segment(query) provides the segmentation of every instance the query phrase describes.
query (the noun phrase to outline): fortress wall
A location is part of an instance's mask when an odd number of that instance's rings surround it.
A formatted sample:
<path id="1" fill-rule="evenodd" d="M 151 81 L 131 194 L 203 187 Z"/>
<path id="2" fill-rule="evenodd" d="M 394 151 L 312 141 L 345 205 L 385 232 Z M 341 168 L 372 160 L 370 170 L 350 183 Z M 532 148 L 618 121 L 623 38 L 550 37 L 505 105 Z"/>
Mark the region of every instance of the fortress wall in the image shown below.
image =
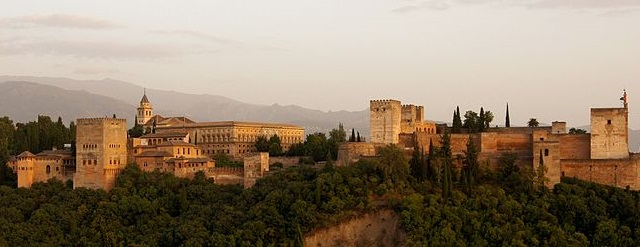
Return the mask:
<path id="1" fill-rule="evenodd" d="M 213 178 L 216 184 L 237 184 L 244 185 L 244 168 L 238 167 L 215 167 L 210 169 L 207 173 L 207 177 Z"/>
<path id="2" fill-rule="evenodd" d="M 497 136 L 497 152 L 513 152 L 521 156 L 530 156 L 532 148 L 533 148 L 532 143 L 532 138 L 531 134 L 526 134 L 520 133 L 516 134 L 510 133 L 502 133 Z"/>
<path id="3" fill-rule="evenodd" d="M 557 135 L 560 143 L 560 149 L 561 159 L 590 159 L 590 144 L 591 138 L 589 134 L 566 134 L 564 135 Z"/>
<path id="4" fill-rule="evenodd" d="M 278 156 L 280 157 L 269 157 L 269 165 L 271 165 L 275 163 L 280 163 L 284 166 L 282 167 L 285 168 L 293 166 L 297 166 L 300 162 L 301 157 L 300 156 L 290 157 L 282 156 Z"/>
<path id="5" fill-rule="evenodd" d="M 362 157 L 371 157 L 376 156 L 376 148 L 384 146 L 386 144 L 381 144 L 360 142 L 350 142 L 339 145 L 338 156 L 336 163 L 336 166 L 344 166 L 358 161 Z"/>
<path id="6" fill-rule="evenodd" d="M 628 159 L 611 159 L 589 160 L 561 160 L 562 172 L 564 176 L 577 178 L 602 184 L 624 188 L 628 186 L 632 189 L 636 190 L 640 189 L 640 185 L 638 179 L 638 158 L 630 158 Z"/>

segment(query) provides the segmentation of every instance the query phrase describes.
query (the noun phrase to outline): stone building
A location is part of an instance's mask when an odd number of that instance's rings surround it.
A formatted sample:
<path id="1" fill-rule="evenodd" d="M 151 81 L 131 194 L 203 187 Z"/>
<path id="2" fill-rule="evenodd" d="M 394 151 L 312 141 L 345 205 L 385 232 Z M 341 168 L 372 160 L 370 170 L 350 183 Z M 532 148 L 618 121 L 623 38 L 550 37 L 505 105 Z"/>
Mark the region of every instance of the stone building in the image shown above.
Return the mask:
<path id="1" fill-rule="evenodd" d="M 127 156 L 127 124 L 125 119 L 109 118 L 82 118 L 77 120 L 76 126 L 76 172 L 74 178 L 74 188 L 81 187 L 110 190 L 114 186 L 116 177 L 128 163 Z"/>
<path id="2" fill-rule="evenodd" d="M 436 126 L 434 121 L 424 121 L 424 106 L 402 105 L 400 101 L 396 100 L 370 100 L 370 141 L 374 143 L 383 143 L 387 144 L 398 143 L 400 134 L 410 134 L 418 132 L 432 133 L 436 133 Z"/>
<path id="3" fill-rule="evenodd" d="M 72 156 L 71 150 L 55 150 L 44 151 L 35 155 L 27 151 L 24 152 L 10 159 L 7 165 L 18 175 L 18 187 L 31 187 L 32 184 L 38 182 L 45 182 L 50 179 L 54 178 L 62 181 L 66 181 L 72 179 L 75 172 L 75 157 Z"/>
<path id="4" fill-rule="evenodd" d="M 628 142 L 628 101 L 626 91 L 621 99 L 624 107 L 616 108 L 591 108 L 591 133 L 583 134 L 573 134 L 567 133 L 565 122 L 553 122 L 551 127 L 515 127 L 491 128 L 481 133 L 473 133 L 451 134 L 451 149 L 454 156 L 463 155 L 469 140 L 474 142 L 482 164 L 488 164 L 495 169 L 499 157 L 506 153 L 516 153 L 519 164 L 529 166 L 534 170 L 542 163 L 546 168 L 545 176 L 548 180 L 546 185 L 550 187 L 559 182 L 562 176 L 574 177 L 607 185 L 640 189 L 640 154 L 629 153 Z M 416 146 L 428 153 L 430 142 L 439 147 L 443 128 L 435 128 L 432 132 L 430 123 L 421 130 L 418 123 L 414 128 L 411 124 L 423 121 L 420 107 L 410 106 L 404 107 L 398 100 L 372 100 L 370 104 L 371 118 L 370 123 L 372 143 L 347 143 L 340 147 L 338 164 L 344 165 L 357 160 L 362 157 L 372 156 L 372 150 L 383 144 L 396 144 L 409 151 Z"/>
<path id="5" fill-rule="evenodd" d="M 304 142 L 304 128 L 298 126 L 287 124 L 231 121 L 211 122 L 196 122 L 184 117 L 163 117 L 159 115 L 154 115 L 147 119 L 145 113 L 149 112 L 153 114 L 151 104 L 148 98 L 145 94 L 141 100 L 137 113 L 138 121 L 144 119 L 143 127 L 152 131 L 150 132 L 159 134 L 176 133 L 184 133 L 188 134 L 187 141 L 202 148 L 203 152 L 208 155 L 225 154 L 237 159 L 241 159 L 245 155 L 256 151 L 255 147 L 255 143 L 258 137 L 263 136 L 267 138 L 277 135 L 281 140 L 281 144 L 283 151 L 287 151 L 293 144 Z"/>
<path id="6" fill-rule="evenodd" d="M 192 178 L 197 172 L 201 171 L 207 173 L 211 168 L 215 167 L 215 161 L 203 152 L 201 148 L 193 144 L 187 142 L 188 138 L 188 134 L 184 133 L 155 133 L 132 139 L 131 156 L 133 161 L 139 166 L 141 170 L 149 172 L 156 171 L 171 173 L 178 177 L 183 177 Z"/>

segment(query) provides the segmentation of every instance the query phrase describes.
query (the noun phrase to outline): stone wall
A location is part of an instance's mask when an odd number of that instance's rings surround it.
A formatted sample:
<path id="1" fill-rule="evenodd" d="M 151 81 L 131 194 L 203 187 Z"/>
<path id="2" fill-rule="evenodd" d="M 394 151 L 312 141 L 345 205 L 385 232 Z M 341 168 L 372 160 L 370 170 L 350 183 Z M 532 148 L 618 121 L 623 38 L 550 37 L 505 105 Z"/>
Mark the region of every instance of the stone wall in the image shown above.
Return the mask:
<path id="1" fill-rule="evenodd" d="M 207 173 L 207 177 L 212 178 L 216 184 L 235 184 L 244 185 L 244 168 L 240 167 L 215 167 L 210 169 Z"/>
<path id="2" fill-rule="evenodd" d="M 573 177 L 601 184 L 625 188 L 627 186 L 635 190 L 640 190 L 639 175 L 640 177 L 639 166 L 640 157 L 635 155 L 625 159 L 610 159 L 588 160 L 561 160 L 562 171 L 562 175 L 568 177 Z"/>
<path id="3" fill-rule="evenodd" d="M 557 135 L 560 142 L 560 147 L 561 159 L 590 159 L 590 148 L 591 138 L 590 134 L 566 134 L 562 135 Z"/>
<path id="4" fill-rule="evenodd" d="M 262 178 L 269 170 L 269 154 L 265 152 L 259 153 L 252 153 L 244 157 L 244 188 L 251 188 L 256 182 L 256 180 Z"/>
<path id="5" fill-rule="evenodd" d="M 344 166 L 356 162 L 363 157 L 371 157 L 376 156 L 376 150 L 377 148 L 385 146 L 385 144 L 378 143 L 352 142 L 348 142 L 340 145 L 339 147 L 337 160 L 335 164 L 337 166 Z"/>
<path id="6" fill-rule="evenodd" d="M 628 141 L 628 117 L 626 108 L 591 108 L 591 159 L 613 159 L 626 158 L 629 156 Z"/>
<path id="7" fill-rule="evenodd" d="M 299 165 L 301 157 L 302 158 L 304 157 L 298 156 L 291 157 L 283 156 L 279 156 L 277 157 L 269 157 L 269 165 L 272 165 L 276 163 L 281 163 L 283 166 L 283 168 L 287 168 L 292 166 L 296 166 Z"/>

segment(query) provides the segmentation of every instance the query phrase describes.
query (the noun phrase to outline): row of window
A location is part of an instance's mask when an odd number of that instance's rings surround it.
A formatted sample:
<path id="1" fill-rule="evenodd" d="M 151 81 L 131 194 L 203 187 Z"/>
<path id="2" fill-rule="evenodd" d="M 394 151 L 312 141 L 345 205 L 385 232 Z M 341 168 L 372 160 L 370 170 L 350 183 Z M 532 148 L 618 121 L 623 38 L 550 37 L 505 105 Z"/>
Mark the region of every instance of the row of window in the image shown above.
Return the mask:
<path id="1" fill-rule="evenodd" d="M 82 147 L 84 149 L 95 149 L 99 146 L 96 144 L 83 144 Z"/>
<path id="2" fill-rule="evenodd" d="M 109 144 L 109 146 L 108 144 L 109 148 L 119 148 L 122 146 L 119 144 Z"/>
<path id="3" fill-rule="evenodd" d="M 93 160 L 83 160 L 82 165 L 89 165 L 94 164 L 92 165 L 97 165 L 97 160 L 95 159 Z"/>

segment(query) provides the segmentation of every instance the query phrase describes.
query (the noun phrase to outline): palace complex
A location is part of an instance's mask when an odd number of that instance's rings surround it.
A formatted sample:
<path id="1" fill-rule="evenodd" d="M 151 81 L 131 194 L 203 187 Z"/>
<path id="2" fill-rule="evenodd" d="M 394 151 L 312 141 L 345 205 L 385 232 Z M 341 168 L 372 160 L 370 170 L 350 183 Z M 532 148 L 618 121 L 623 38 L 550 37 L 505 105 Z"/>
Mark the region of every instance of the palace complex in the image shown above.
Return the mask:
<path id="1" fill-rule="evenodd" d="M 72 180 L 75 187 L 110 190 L 115 184 L 116 177 L 128 163 L 135 163 L 144 171 L 159 171 L 171 173 L 176 176 L 190 178 L 201 171 L 218 183 L 229 184 L 242 184 L 248 188 L 269 171 L 269 156 L 265 153 L 257 153 L 254 145 L 258 137 L 263 136 L 267 138 L 278 135 L 285 151 L 293 144 L 303 142 L 304 128 L 286 124 L 239 122 L 232 121 L 218 122 L 206 122 L 198 123 L 185 117 L 165 117 L 153 114 L 153 108 L 145 93 L 136 112 L 136 124 L 142 126 L 150 132 L 137 138 L 129 138 L 127 134 L 127 123 L 125 119 L 111 118 L 82 118 L 77 120 L 75 157 L 71 150 L 54 150 L 41 152 L 36 155 L 26 151 L 8 161 L 8 165 L 18 174 L 18 187 L 29 187 L 36 182 L 42 182 L 54 178 L 64 181 Z M 223 154 L 234 159 L 244 161 L 244 167 L 216 167 L 212 155 Z M 286 159 L 275 158 L 278 161 L 287 162 Z"/>
<path id="2" fill-rule="evenodd" d="M 490 128 L 481 133 L 451 133 L 451 129 L 445 125 L 437 125 L 433 122 L 424 120 L 424 108 L 420 106 L 402 105 L 398 100 L 371 100 L 370 105 L 370 138 L 373 143 L 349 143 L 340 147 L 338 164 L 347 164 L 365 156 L 374 156 L 376 147 L 388 144 L 395 144 L 412 151 L 416 146 L 428 153 L 431 142 L 438 147 L 444 130 L 450 132 L 452 156 L 463 155 L 470 139 L 476 147 L 482 164 L 488 164 L 494 169 L 498 159 L 504 153 L 514 153 L 518 156 L 520 165 L 526 165 L 534 169 L 542 163 L 546 168 L 545 176 L 549 180 L 546 185 L 550 187 L 560 182 L 561 177 L 574 177 L 607 185 L 640 189 L 640 154 L 629 153 L 628 130 L 628 102 L 626 91 L 622 98 L 623 108 L 591 108 L 591 133 L 581 134 L 567 133 L 566 122 L 553 122 L 551 127 L 502 127 Z"/>
<path id="3" fill-rule="evenodd" d="M 9 160 L 8 164 L 18 175 L 18 187 L 29 187 L 34 183 L 54 178 L 73 181 L 74 187 L 102 188 L 108 190 L 114 186 L 116 177 L 128 163 L 136 163 L 143 171 L 161 171 L 188 178 L 201 171 L 218 183 L 227 184 L 236 183 L 249 187 L 269 172 L 269 164 L 275 162 L 297 164 L 297 158 L 270 157 L 265 153 L 257 153 L 254 145 L 259 136 L 269 137 L 276 135 L 281 139 L 283 149 L 287 150 L 291 145 L 304 142 L 304 129 L 295 125 L 231 121 L 215 122 L 197 122 L 185 117 L 166 117 L 154 115 L 151 103 L 145 93 L 136 112 L 136 124 L 147 130 L 147 134 L 136 138 L 128 138 L 126 120 L 114 118 L 83 118 L 77 120 L 75 156 L 70 150 L 52 150 L 34 154 L 26 151 Z M 542 163 L 545 167 L 546 185 L 550 187 L 560 182 L 561 177 L 574 177 L 607 185 L 640 189 L 640 154 L 629 153 L 628 128 L 628 102 L 626 91 L 622 98 L 622 108 L 591 108 L 591 133 L 567 133 L 567 123 L 558 121 L 547 127 L 501 127 L 489 128 L 479 133 L 469 133 L 464 129 L 459 133 L 451 133 L 451 128 L 446 125 L 425 120 L 424 106 L 403 105 L 398 100 L 370 100 L 370 142 L 353 142 L 341 144 L 336 165 L 347 165 L 363 157 L 376 156 L 376 148 L 394 143 L 410 153 L 417 147 L 429 154 L 430 142 L 439 147 L 443 133 L 450 132 L 452 156 L 463 155 L 470 140 L 479 152 L 479 161 L 494 169 L 503 154 L 517 154 L 519 166 L 528 166 L 535 170 Z M 218 155 L 226 155 L 236 160 L 244 160 L 244 167 L 217 167 L 212 157 Z M 457 167 L 463 165 L 457 160 Z"/>

